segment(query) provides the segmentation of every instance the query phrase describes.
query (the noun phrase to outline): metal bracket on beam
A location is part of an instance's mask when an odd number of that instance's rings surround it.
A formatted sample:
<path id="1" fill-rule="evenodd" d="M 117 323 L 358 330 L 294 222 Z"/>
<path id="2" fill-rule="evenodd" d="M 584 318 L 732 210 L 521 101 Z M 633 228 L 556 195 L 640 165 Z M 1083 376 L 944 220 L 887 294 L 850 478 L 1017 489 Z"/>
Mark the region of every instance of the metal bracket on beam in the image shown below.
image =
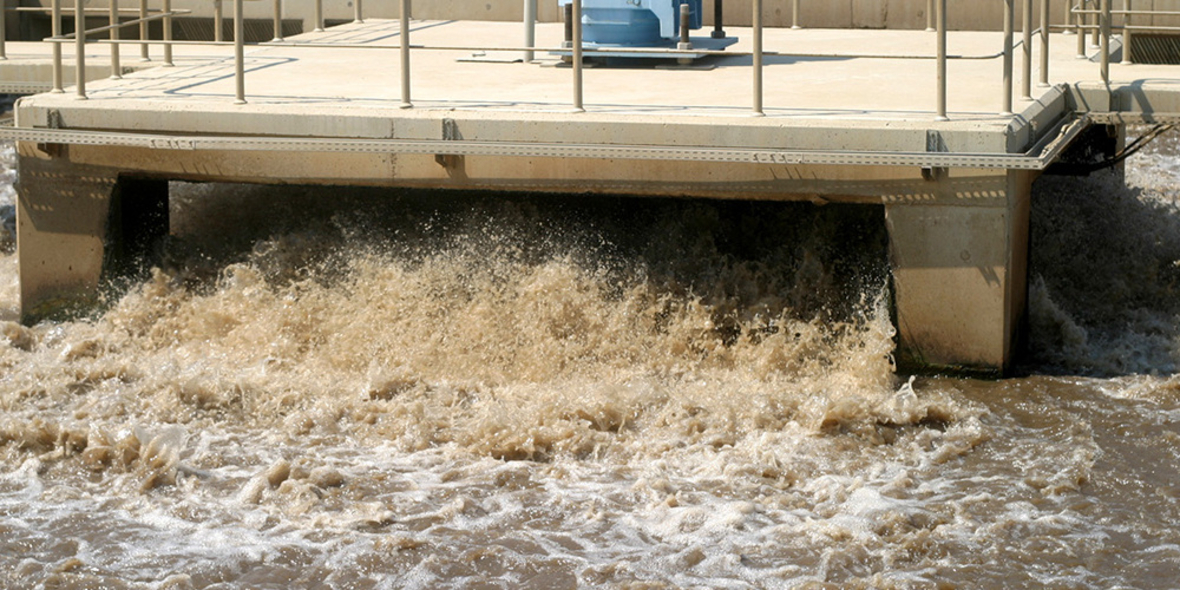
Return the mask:
<path id="1" fill-rule="evenodd" d="M 949 151 L 939 131 L 935 130 L 927 130 L 926 135 L 926 151 L 929 153 L 945 153 Z M 922 176 L 927 181 L 936 181 L 941 179 L 946 175 L 947 167 L 928 166 L 922 168 Z"/>
<path id="2" fill-rule="evenodd" d="M 442 138 L 443 142 L 461 141 L 462 137 L 456 121 L 450 118 L 444 118 L 442 122 Z M 462 155 L 451 153 L 435 153 L 435 160 L 438 164 L 449 170 L 456 168 L 462 163 Z"/>

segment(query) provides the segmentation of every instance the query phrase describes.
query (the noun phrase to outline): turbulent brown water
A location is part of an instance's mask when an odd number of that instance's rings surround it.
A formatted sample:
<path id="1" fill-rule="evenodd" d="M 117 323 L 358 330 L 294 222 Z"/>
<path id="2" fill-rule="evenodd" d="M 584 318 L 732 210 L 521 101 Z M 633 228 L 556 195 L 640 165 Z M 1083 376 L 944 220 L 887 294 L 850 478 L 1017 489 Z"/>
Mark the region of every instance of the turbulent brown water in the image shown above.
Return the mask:
<path id="1" fill-rule="evenodd" d="M 1173 376 L 1180 358 L 1180 159 L 1174 137 L 1133 158 L 1126 187 L 1102 180 L 1044 179 L 1035 200 L 1031 343 L 1020 378 L 996 382 L 894 377 L 882 213 L 871 207 L 538 197 L 173 185 L 173 232 L 154 269 L 111 297 L 105 310 L 78 321 L 19 326 L 15 255 L 0 257 L 0 588 L 950 588 L 1180 588 L 1180 381 Z M 12 150 L 3 146 L 0 205 L 12 202 Z"/>

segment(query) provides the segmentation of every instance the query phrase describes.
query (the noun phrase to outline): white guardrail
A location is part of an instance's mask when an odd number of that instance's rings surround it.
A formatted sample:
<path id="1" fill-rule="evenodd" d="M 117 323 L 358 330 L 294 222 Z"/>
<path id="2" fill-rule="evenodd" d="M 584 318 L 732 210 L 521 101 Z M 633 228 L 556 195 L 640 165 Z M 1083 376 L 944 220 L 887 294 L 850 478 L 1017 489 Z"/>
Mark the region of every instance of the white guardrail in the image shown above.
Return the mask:
<path id="1" fill-rule="evenodd" d="M 887 55 L 828 53 L 824 54 L 768 51 L 763 48 L 763 0 L 752 0 L 753 49 L 749 52 L 694 49 L 602 49 L 582 46 L 581 0 L 572 0 L 566 16 L 569 27 L 570 47 L 536 47 L 534 32 L 537 0 L 524 0 L 525 45 L 502 47 L 431 46 L 411 45 L 411 0 L 399 0 L 400 30 L 398 46 L 350 45 L 356 47 L 388 49 L 396 46 L 400 52 L 401 108 L 412 108 L 411 55 L 413 50 L 494 51 L 518 51 L 524 53 L 526 64 L 537 51 L 572 52 L 572 105 L 576 111 L 583 111 L 583 58 L 601 50 L 615 54 L 631 52 L 647 54 L 752 56 L 751 114 L 763 116 L 763 60 L 764 56 L 908 59 L 937 61 L 935 120 L 947 120 L 947 63 L 954 60 L 1003 58 L 1001 114 L 1013 114 L 1014 48 L 1022 46 L 1022 99 L 1032 98 L 1033 36 L 1040 36 L 1039 86 L 1049 86 L 1049 30 L 1053 28 L 1077 35 L 1078 57 L 1085 57 L 1085 38 L 1091 33 L 1092 43 L 1099 47 L 1101 79 L 1109 83 L 1110 36 L 1117 29 L 1123 33 L 1123 62 L 1130 63 L 1130 38 L 1136 31 L 1180 31 L 1180 27 L 1134 25 L 1134 16 L 1155 15 L 1177 16 L 1180 12 L 1133 9 L 1133 0 L 1122 0 L 1122 10 L 1112 10 L 1113 0 L 1080 0 L 1066 7 L 1065 22 L 1059 25 L 1049 24 L 1049 0 L 1039 0 L 1039 28 L 1032 29 L 1035 0 L 1023 0 L 1022 37 L 1018 43 L 1014 38 L 1015 0 L 997 0 L 1002 3 L 1004 31 L 1001 51 L 988 55 L 947 55 L 947 0 L 927 0 L 927 30 L 937 35 L 935 55 Z M 86 98 L 86 71 L 85 46 L 89 37 L 107 32 L 109 38 L 90 41 L 109 44 L 111 77 L 121 77 L 120 46 L 138 45 L 141 58 L 148 61 L 150 45 L 162 46 L 164 66 L 171 66 L 174 45 L 229 45 L 221 38 L 222 0 L 214 0 L 214 39 L 210 41 L 177 41 L 172 39 L 173 18 L 190 12 L 171 8 L 171 0 L 157 0 L 158 8 L 149 8 L 149 0 L 138 0 L 138 8 L 122 9 L 118 0 L 109 0 L 107 9 L 84 9 L 84 0 L 73 0 L 74 23 L 85 23 L 86 12 L 106 12 L 110 24 L 67 34 L 62 33 L 62 0 L 52 0 L 49 10 L 51 18 L 51 36 L 43 40 L 53 44 L 52 92 L 63 92 L 63 44 L 75 44 L 75 91 L 80 98 Z M 248 45 L 307 47 L 349 47 L 340 43 L 284 43 L 282 37 L 283 0 L 273 0 L 274 40 L 262 43 L 244 42 L 243 0 L 233 0 L 235 104 L 247 103 L 243 48 Z M 46 11 L 39 7 L 0 8 L 0 61 L 5 59 L 5 12 Z M 324 30 L 323 0 L 314 1 L 315 31 Z M 799 28 L 799 0 L 791 0 L 791 28 Z M 162 20 L 162 39 L 150 39 L 148 24 Z M 126 27 L 139 27 L 139 39 L 121 39 L 119 31 Z M 362 0 L 354 0 L 354 22 L 364 22 Z M 719 31 L 722 0 L 713 0 Z M 1121 26 L 1115 27 L 1112 20 L 1116 14 L 1124 19 Z M 122 20 L 125 13 L 134 13 L 135 19 Z"/>

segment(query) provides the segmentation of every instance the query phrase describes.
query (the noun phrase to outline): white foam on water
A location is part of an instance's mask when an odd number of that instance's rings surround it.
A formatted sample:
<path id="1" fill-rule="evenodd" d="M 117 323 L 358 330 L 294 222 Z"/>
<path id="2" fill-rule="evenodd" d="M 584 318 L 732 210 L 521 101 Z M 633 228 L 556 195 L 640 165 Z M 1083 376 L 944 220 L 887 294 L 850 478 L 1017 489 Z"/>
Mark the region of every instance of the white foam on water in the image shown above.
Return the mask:
<path id="1" fill-rule="evenodd" d="M 1033 317 L 1050 366 L 1162 373 L 1098 378 L 1033 377 L 997 382 L 945 379 L 895 381 L 890 360 L 893 332 L 880 276 L 849 297 L 834 290 L 842 261 L 821 246 L 858 230 L 829 228 L 824 221 L 771 226 L 781 243 L 752 263 L 719 246 L 723 218 L 705 206 L 653 217 L 658 239 L 637 247 L 539 222 L 531 204 L 479 210 L 494 220 L 458 223 L 402 209 L 391 246 L 373 247 L 361 215 L 336 211 L 308 229 L 262 231 L 235 254 L 215 250 L 241 229 L 281 222 L 280 208 L 307 203 L 299 189 L 178 187 L 170 261 L 93 319 L 19 327 L 15 256 L 0 258 L 0 454 L 0 588 L 265 588 L 627 587 L 792 588 L 821 583 L 839 587 L 1140 587 L 1180 584 L 1177 574 L 1158 566 L 1180 547 L 1174 468 L 1180 465 L 1180 389 L 1171 375 L 1176 325 L 1169 308 L 1144 304 L 1123 315 L 1094 303 L 1068 275 L 1045 273 L 1033 289 Z M 1112 278 L 1127 287 L 1121 303 L 1154 300 L 1172 284 L 1153 262 Z M 1149 240 L 1117 242 L 1120 256 L 1145 252 L 1156 263 L 1169 251 L 1144 244 L 1172 240 L 1166 207 L 1150 209 Z M 1163 203 L 1170 188 L 1145 185 L 1135 203 Z M 1122 335 L 1108 327 L 1131 317 Z M 595 227 L 615 222 L 591 215 Z"/>

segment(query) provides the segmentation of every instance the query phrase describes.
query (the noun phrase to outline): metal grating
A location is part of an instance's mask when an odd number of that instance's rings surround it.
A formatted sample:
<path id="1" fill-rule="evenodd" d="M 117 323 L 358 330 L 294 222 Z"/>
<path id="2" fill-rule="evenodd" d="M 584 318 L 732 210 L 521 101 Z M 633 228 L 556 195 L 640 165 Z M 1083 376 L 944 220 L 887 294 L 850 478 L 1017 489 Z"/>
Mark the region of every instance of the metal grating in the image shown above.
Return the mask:
<path id="1" fill-rule="evenodd" d="M 1131 42 L 1131 52 L 1132 60 L 1136 63 L 1162 65 L 1180 65 L 1180 35 L 1170 34 L 1143 33 L 1133 35 Z"/>
<path id="2" fill-rule="evenodd" d="M 191 18 L 183 17 L 174 19 L 174 36 L 175 40 L 198 41 L 209 41 L 214 39 L 214 18 Z M 244 19 L 245 41 L 249 43 L 270 41 L 273 37 L 273 21 L 265 19 Z M 282 26 L 283 37 L 291 37 L 303 33 L 303 21 L 298 19 L 283 19 Z M 222 23 L 223 40 L 229 41 L 233 39 L 233 19 L 225 18 Z"/>

